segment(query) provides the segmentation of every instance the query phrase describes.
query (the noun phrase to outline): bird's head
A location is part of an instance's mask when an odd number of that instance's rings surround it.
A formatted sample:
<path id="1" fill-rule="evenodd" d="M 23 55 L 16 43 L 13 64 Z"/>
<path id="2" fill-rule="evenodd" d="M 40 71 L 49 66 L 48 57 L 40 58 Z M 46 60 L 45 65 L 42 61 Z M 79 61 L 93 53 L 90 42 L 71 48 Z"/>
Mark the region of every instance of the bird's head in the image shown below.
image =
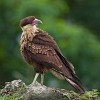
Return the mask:
<path id="1" fill-rule="evenodd" d="M 42 23 L 42 21 L 38 19 L 37 20 L 34 16 L 30 16 L 25 18 L 21 20 L 20 21 L 20 27 L 23 28 L 23 27 L 28 25 L 31 26 L 35 27 L 37 25 L 41 23 Z"/>

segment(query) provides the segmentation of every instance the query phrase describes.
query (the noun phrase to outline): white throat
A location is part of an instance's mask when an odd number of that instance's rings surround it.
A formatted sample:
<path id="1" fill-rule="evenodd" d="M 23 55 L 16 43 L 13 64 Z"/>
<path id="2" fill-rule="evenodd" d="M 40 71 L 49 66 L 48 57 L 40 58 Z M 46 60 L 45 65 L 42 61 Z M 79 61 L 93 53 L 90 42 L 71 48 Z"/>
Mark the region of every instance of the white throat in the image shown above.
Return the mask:
<path id="1" fill-rule="evenodd" d="M 33 31 L 34 29 L 36 32 L 37 28 L 35 24 L 33 27 Z"/>
<path id="2" fill-rule="evenodd" d="M 27 31 L 30 30 L 36 32 L 37 32 L 38 27 L 37 29 L 36 25 L 32 26 L 33 25 L 27 25 L 23 27 L 21 27 L 23 31 Z"/>

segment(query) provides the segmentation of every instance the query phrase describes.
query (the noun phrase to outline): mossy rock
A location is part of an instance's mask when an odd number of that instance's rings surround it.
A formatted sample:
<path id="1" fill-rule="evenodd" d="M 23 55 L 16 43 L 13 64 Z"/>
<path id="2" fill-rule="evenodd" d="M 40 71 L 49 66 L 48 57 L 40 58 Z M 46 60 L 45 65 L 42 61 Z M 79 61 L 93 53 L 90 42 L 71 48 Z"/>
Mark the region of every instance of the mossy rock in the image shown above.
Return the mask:
<path id="1" fill-rule="evenodd" d="M 99 92 L 95 89 L 91 91 L 87 91 L 86 93 L 81 95 L 77 93 L 76 93 L 73 91 L 68 91 L 64 89 L 58 89 L 47 87 L 38 83 L 37 83 L 34 85 L 30 84 L 32 85 L 26 86 L 25 83 L 20 80 L 15 80 L 11 82 L 7 82 L 4 88 L 2 90 L 1 88 L 0 95 L 0 100 L 99 100 Z"/>

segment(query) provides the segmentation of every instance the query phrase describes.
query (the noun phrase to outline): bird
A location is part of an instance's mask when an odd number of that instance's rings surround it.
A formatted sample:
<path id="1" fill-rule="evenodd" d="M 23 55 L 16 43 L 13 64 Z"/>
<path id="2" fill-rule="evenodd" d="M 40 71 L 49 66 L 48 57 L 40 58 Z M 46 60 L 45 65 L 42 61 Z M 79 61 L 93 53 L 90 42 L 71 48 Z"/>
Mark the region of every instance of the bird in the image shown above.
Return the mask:
<path id="1" fill-rule="evenodd" d="M 44 78 L 44 74 L 48 71 L 49 71 L 55 76 L 59 79 L 65 80 L 70 83 L 69 84 L 73 86 L 77 93 L 81 94 L 85 93 L 85 90 L 81 82 L 77 76 L 75 72 L 74 67 L 71 62 L 68 61 L 63 55 L 60 49 L 52 36 L 50 35 L 45 31 L 44 31 L 38 27 L 38 24 L 42 23 L 42 21 L 36 18 L 34 17 L 36 16 L 29 16 L 20 20 L 19 24 L 22 30 L 22 32 L 20 40 L 20 50 L 23 57 L 26 61 L 29 64 L 33 66 L 36 73 L 33 81 L 32 84 L 36 84 L 35 83 L 39 75 L 41 75 L 41 83 L 43 86 Z"/>

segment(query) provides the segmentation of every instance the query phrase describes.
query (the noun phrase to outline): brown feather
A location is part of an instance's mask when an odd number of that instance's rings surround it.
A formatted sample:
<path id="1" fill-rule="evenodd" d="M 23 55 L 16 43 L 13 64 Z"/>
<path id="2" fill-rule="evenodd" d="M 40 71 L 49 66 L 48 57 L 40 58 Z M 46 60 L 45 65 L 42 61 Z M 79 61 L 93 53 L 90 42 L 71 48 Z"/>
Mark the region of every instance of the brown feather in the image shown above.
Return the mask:
<path id="1" fill-rule="evenodd" d="M 51 69 L 50 68 L 50 72 L 59 79 L 64 80 L 65 79 L 64 76 L 59 73 L 58 72 Z"/>
<path id="2" fill-rule="evenodd" d="M 54 75 L 60 79 L 64 79 L 64 78 L 73 86 L 78 89 L 78 92 L 84 92 L 84 90 L 81 84 L 81 83 L 77 77 L 75 73 L 73 65 L 67 60 L 65 59 L 56 43 L 53 38 L 44 31 L 35 27 L 33 28 L 34 27 L 30 25 L 26 25 L 25 20 L 25 18 L 23 22 L 22 20 L 21 26 L 25 25 L 26 26 L 22 27 L 23 31 L 21 38 L 20 45 L 21 43 L 21 49 L 20 47 L 23 57 L 24 55 L 25 60 L 30 64 L 34 66 L 35 71 L 39 73 L 43 73 L 47 71 L 48 70 L 50 70 Z M 29 22 L 31 21 L 29 20 L 28 20 Z"/>

